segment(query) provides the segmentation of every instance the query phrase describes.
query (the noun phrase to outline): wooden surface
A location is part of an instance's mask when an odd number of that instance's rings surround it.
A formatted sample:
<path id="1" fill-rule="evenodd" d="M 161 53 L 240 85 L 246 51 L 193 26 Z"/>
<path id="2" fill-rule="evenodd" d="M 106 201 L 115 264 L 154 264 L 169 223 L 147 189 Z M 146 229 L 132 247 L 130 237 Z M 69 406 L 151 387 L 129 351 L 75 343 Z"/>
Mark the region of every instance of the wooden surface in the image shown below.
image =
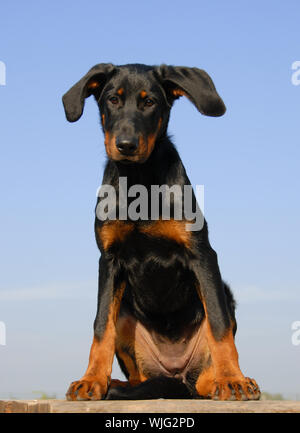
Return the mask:
<path id="1" fill-rule="evenodd" d="M 161 399 L 157 400 L 125 401 L 91 401 L 71 402 L 63 400 L 0 400 L 0 413 L 254 413 L 274 413 L 278 412 L 283 413 L 300 413 L 300 401 L 270 401 L 266 400 L 262 401 L 234 402 L 222 402 L 207 400 L 166 400 Z"/>

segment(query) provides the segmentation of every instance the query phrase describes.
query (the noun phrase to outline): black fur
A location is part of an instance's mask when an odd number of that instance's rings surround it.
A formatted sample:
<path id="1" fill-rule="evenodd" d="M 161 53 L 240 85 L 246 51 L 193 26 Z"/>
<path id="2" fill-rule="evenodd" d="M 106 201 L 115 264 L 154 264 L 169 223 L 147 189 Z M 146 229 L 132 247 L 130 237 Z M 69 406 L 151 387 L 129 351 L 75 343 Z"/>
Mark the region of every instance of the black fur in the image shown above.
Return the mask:
<path id="1" fill-rule="evenodd" d="M 174 378 L 160 376 L 146 381 L 134 387 L 127 386 L 123 387 L 121 386 L 110 388 L 106 396 L 106 400 L 125 400 L 156 399 L 160 398 L 171 399 L 188 399 L 197 398 L 195 392 L 186 385 Z"/>

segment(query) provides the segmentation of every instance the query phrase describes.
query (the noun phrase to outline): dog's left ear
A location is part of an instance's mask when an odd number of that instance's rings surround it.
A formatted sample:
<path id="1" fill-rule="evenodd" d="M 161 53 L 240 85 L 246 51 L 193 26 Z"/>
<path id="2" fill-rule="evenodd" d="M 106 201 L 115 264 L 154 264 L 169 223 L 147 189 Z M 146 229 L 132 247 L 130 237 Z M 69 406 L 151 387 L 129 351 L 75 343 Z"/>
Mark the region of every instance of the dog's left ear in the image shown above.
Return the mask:
<path id="1" fill-rule="evenodd" d="M 88 71 L 88 73 L 81 78 L 68 92 L 64 94 L 62 99 L 66 115 L 68 121 L 73 122 L 77 121 L 82 115 L 84 106 L 85 98 L 89 97 L 92 94 L 99 96 L 105 84 L 114 71 L 115 69 L 114 65 L 110 64 L 101 63 L 101 64 L 96 65 Z"/>
<path id="2" fill-rule="evenodd" d="M 156 73 L 166 93 L 168 101 L 172 104 L 174 100 L 181 96 L 187 96 L 191 101 L 202 114 L 209 116 L 220 116 L 224 114 L 226 110 L 225 104 L 217 92 L 213 82 L 209 75 L 203 70 L 196 68 L 177 66 L 172 66 L 162 65 L 156 69 Z"/>

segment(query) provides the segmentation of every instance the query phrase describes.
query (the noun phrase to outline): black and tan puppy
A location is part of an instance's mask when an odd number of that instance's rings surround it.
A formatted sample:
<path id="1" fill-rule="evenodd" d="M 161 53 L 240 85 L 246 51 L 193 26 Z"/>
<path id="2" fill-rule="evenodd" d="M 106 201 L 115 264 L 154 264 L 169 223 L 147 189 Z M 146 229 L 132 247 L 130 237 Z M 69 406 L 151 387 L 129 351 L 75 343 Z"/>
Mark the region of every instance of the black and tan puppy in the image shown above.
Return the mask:
<path id="1" fill-rule="evenodd" d="M 199 231 L 186 230 L 186 221 L 173 218 L 143 219 L 121 218 L 118 199 L 115 206 L 116 219 L 102 220 L 96 217 L 95 226 L 96 239 L 100 250 L 98 307 L 94 327 L 94 336 L 87 371 L 81 379 L 71 384 L 67 394 L 69 400 L 165 398 L 210 398 L 222 400 L 237 400 L 258 399 L 261 393 L 255 381 L 244 376 L 239 367 L 234 338 L 236 328 L 234 299 L 228 286 L 222 281 L 215 252 L 209 244 L 206 221 Z M 113 186 L 119 199 L 119 178 L 126 178 L 128 187 L 141 184 L 149 194 L 148 204 L 151 209 L 151 185 L 179 185 L 182 189 L 190 183 L 178 153 L 167 134 L 169 115 L 174 100 L 185 95 L 203 115 L 222 116 L 226 109 L 211 79 L 205 71 L 196 68 L 165 66 L 155 67 L 138 64 L 115 66 L 111 64 L 99 64 L 94 67 L 64 95 L 63 101 L 67 118 L 70 122 L 77 121 L 82 115 L 85 99 L 93 94 L 100 110 L 102 128 L 105 135 L 105 146 L 108 157 L 102 184 Z M 128 382 L 111 380 L 112 363 L 115 353 Z M 171 201 L 171 216 L 175 203 Z"/>

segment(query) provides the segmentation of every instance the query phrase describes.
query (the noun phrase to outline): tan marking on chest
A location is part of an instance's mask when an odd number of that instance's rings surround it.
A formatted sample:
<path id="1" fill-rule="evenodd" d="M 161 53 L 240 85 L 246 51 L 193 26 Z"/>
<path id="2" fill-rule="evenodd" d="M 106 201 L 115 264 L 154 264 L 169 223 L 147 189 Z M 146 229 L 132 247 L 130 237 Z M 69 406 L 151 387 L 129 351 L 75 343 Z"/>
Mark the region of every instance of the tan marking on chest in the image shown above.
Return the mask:
<path id="1" fill-rule="evenodd" d="M 140 227 L 140 231 L 150 236 L 166 238 L 174 241 L 180 244 L 184 245 L 188 248 L 190 247 L 191 239 L 191 232 L 186 230 L 186 221 L 177 221 L 172 219 L 170 220 L 158 220 L 151 224 Z"/>
<path id="2" fill-rule="evenodd" d="M 101 240 L 104 250 L 108 249 L 110 246 L 116 242 L 123 242 L 128 235 L 133 231 L 135 225 L 122 221 L 116 220 L 105 224 L 101 227 L 96 228 L 97 233 Z"/>

